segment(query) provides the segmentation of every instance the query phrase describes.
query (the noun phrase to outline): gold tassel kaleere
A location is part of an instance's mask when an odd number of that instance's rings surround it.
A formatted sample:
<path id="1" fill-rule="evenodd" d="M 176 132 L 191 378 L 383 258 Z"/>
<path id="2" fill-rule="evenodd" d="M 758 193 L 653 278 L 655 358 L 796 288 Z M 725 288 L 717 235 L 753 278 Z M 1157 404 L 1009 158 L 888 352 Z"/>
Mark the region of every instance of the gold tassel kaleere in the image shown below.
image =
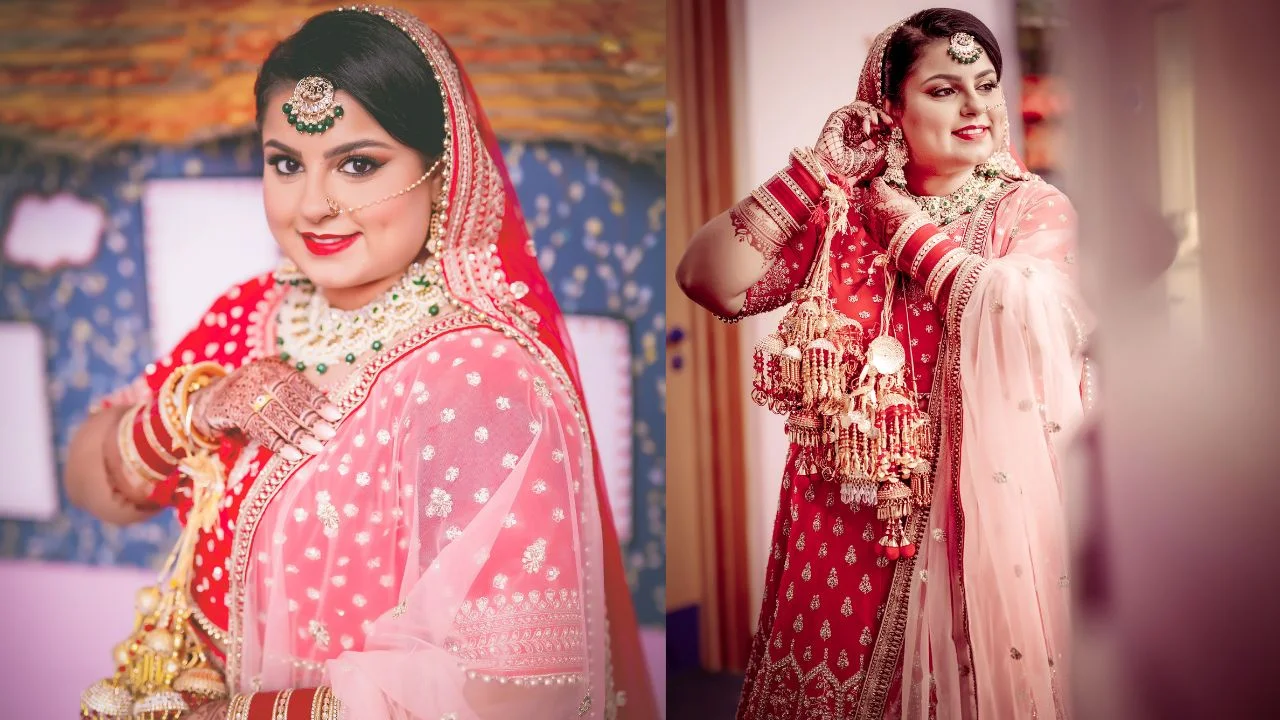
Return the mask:
<path id="1" fill-rule="evenodd" d="M 906 350 L 890 332 L 891 314 L 897 279 L 886 255 L 877 256 L 872 267 L 885 269 L 888 280 L 878 335 L 864 346 L 863 326 L 840 313 L 830 295 L 830 247 L 835 236 L 848 230 L 849 198 L 841 186 L 829 183 L 824 194 L 828 221 L 805 284 L 793 293 L 791 306 L 776 330 L 754 347 L 753 402 L 787 417 L 786 431 L 796 450 L 796 473 L 821 476 L 840 484 L 841 501 L 853 507 L 874 506 L 885 528 L 876 548 L 892 559 L 914 556 L 916 547 L 906 535 L 906 519 L 919 509 L 927 507 L 931 498 L 931 437 L 929 417 L 919 409 L 915 392 L 906 386 Z"/>
<path id="2" fill-rule="evenodd" d="M 189 622 L 192 611 L 188 591 L 196 544 L 199 534 L 212 529 L 218 517 L 218 505 L 225 489 L 226 472 L 219 458 L 206 449 L 185 458 L 180 469 L 192 480 L 193 505 L 184 528 L 160 575 L 158 584 L 139 591 L 136 604 L 137 614 L 133 634 L 113 652 L 117 670 L 112 677 L 94 684 L 81 695 L 81 717 L 105 720 L 177 720 L 200 702 L 225 698 L 228 693 L 222 674 L 215 668 Z"/>

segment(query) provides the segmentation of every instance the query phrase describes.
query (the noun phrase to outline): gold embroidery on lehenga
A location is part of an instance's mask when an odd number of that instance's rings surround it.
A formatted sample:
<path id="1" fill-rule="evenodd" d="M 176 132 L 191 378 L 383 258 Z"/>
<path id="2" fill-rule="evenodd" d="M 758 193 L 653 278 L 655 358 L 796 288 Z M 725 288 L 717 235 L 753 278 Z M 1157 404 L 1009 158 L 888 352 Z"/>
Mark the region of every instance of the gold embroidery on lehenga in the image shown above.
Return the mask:
<path id="1" fill-rule="evenodd" d="M 759 666 L 754 673 L 754 681 L 759 687 L 745 701 L 739 712 L 739 720 L 777 720 L 781 718 L 802 718 L 806 720 L 846 720 L 852 717 L 859 695 L 859 689 L 865 676 L 865 655 L 860 656 L 858 671 L 843 680 L 830 667 L 828 651 L 823 651 L 823 659 L 807 672 L 801 667 L 793 645 L 790 652 L 776 659 L 769 647 L 765 645 L 763 657 L 758 659 Z M 836 668 L 844 670 L 850 667 L 848 653 L 842 649 L 837 657 Z"/>

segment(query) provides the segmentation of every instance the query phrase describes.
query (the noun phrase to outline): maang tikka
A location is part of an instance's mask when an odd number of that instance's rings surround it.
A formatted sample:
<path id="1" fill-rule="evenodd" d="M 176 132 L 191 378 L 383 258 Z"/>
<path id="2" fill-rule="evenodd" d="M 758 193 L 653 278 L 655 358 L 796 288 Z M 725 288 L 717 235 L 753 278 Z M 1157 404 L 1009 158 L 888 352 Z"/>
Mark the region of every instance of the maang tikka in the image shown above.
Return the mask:
<path id="1" fill-rule="evenodd" d="M 298 81 L 288 102 L 284 103 L 281 108 L 287 119 L 300 133 L 311 134 L 320 134 L 333 127 L 337 119 L 344 116 L 343 106 L 334 102 L 334 86 L 329 80 L 318 76 L 307 76 Z"/>
<path id="2" fill-rule="evenodd" d="M 952 35 L 949 41 L 948 53 L 952 59 L 961 64 L 971 64 L 980 58 L 983 51 L 981 46 L 971 34 L 960 32 Z"/>

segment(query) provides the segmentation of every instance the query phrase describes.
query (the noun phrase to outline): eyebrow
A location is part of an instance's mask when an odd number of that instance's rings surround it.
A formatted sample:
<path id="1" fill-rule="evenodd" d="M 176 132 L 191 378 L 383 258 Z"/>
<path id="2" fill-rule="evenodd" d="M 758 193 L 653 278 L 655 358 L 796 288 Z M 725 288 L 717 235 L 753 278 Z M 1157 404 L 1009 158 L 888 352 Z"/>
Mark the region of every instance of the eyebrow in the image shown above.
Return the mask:
<path id="1" fill-rule="evenodd" d="M 393 149 L 390 145 L 376 140 L 365 139 L 350 142 L 337 146 L 325 152 L 324 159 L 331 159 L 361 149 L 372 147 L 387 149 Z M 264 142 L 264 148 L 272 147 L 296 156 L 301 156 L 300 152 L 274 139 Z"/>
<path id="2" fill-rule="evenodd" d="M 951 74 L 937 74 L 922 81 L 925 83 L 940 79 L 960 83 L 963 79 L 959 76 Z M 995 74 L 995 69 L 990 69 L 978 74 L 975 78 L 975 80 L 981 79 L 985 76 Z"/>

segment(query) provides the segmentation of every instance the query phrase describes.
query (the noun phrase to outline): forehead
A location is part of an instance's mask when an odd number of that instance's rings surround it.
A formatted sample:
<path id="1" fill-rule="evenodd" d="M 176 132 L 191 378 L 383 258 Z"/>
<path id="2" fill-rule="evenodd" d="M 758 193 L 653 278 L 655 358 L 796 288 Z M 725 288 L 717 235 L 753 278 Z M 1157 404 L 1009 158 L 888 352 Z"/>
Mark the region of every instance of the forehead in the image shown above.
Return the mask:
<path id="1" fill-rule="evenodd" d="M 911 82 L 924 82 L 935 75 L 942 74 L 957 76 L 964 80 L 972 80 L 984 73 L 993 72 L 995 68 L 985 50 L 975 62 L 967 64 L 959 63 L 948 54 L 949 39 L 936 39 L 927 44 L 922 50 L 908 77 Z"/>

